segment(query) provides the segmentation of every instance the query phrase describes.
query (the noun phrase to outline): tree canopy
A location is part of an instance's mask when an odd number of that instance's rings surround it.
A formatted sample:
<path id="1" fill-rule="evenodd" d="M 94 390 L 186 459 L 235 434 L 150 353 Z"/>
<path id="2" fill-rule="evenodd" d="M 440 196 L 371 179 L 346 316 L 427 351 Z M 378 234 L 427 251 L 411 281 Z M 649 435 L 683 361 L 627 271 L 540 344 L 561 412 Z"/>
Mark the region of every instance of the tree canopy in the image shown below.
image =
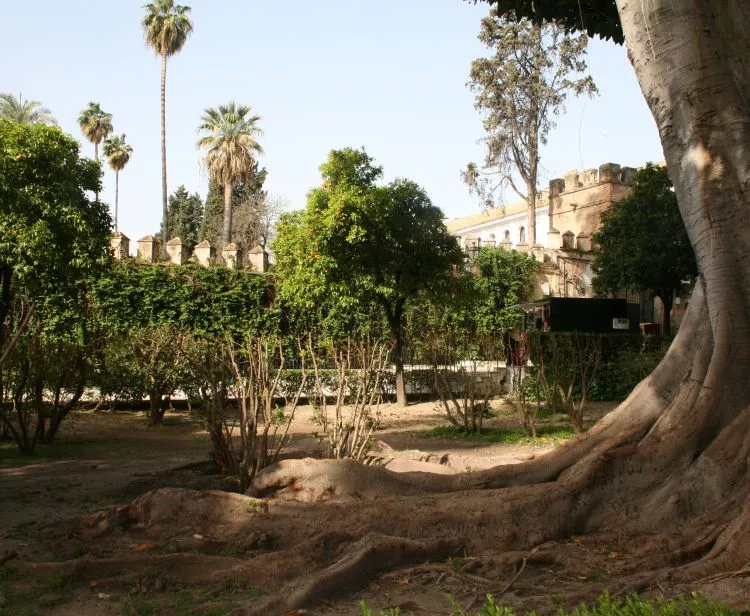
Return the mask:
<path id="1" fill-rule="evenodd" d="M 99 158 L 98 151 L 99 145 L 113 131 L 112 120 L 112 115 L 103 111 L 99 103 L 90 102 L 87 108 L 82 111 L 79 115 L 78 122 L 82 132 L 86 139 L 93 143 L 95 148 L 95 159 Z"/>
<path id="2" fill-rule="evenodd" d="M 501 14 L 513 14 L 520 18 L 527 18 L 540 24 L 546 21 L 556 20 L 570 30 L 584 31 L 590 36 L 598 36 L 622 44 L 624 40 L 622 27 L 615 0 L 488 0 L 490 4 L 495 5 Z"/>
<path id="3" fill-rule="evenodd" d="M 314 307 L 322 288 L 348 304 L 372 302 L 381 307 L 393 337 L 399 401 L 405 403 L 403 384 L 402 333 L 405 306 L 410 298 L 450 274 L 451 267 L 459 265 L 463 258 L 456 239 L 445 228 L 442 211 L 432 204 L 425 191 L 412 181 L 398 179 L 385 186 L 374 183 L 382 176 L 382 169 L 365 151 L 348 148 L 332 151 L 321 168 L 322 186 L 310 190 L 306 211 L 283 217 L 274 246 L 283 297 Z"/>
<path id="4" fill-rule="evenodd" d="M 200 196 L 196 193 L 190 194 L 183 184 L 169 196 L 169 228 L 163 241 L 167 241 L 178 236 L 191 252 L 198 242 L 200 230 L 204 220 L 204 207 Z"/>
<path id="5" fill-rule="evenodd" d="M 80 307 L 77 303 L 83 283 L 108 261 L 108 243 L 111 221 L 105 205 L 89 198 L 86 192 L 100 189 L 100 174 L 98 162 L 80 158 L 78 142 L 55 127 L 14 123 L 0 120 L 0 268 L 3 278 L 3 294 L 0 312 L 0 328 L 5 327 L 12 297 L 23 296 L 35 310 L 45 327 L 63 327 L 65 320 L 76 316 Z"/>
<path id="6" fill-rule="evenodd" d="M 475 107 L 482 113 L 487 152 L 482 170 L 474 163 L 470 163 L 463 175 L 470 189 L 477 192 L 491 207 L 496 189 L 509 185 L 518 196 L 528 204 L 527 234 L 530 246 L 536 244 L 536 212 L 540 149 L 547 141 L 547 135 L 554 126 L 554 116 L 562 112 L 568 95 L 594 94 L 596 90 L 592 77 L 584 75 L 586 69 L 585 56 L 588 40 L 584 34 L 573 35 L 556 22 L 539 24 L 534 21 L 502 15 L 494 7 L 482 21 L 479 38 L 489 49 L 491 55 L 472 61 L 470 75 L 470 86 L 475 95 Z M 523 189 L 516 186 L 514 174 L 521 178 Z"/>
<path id="7" fill-rule="evenodd" d="M 222 247 L 232 242 L 232 196 L 234 184 L 251 180 L 253 172 L 257 170 L 256 156 L 263 151 L 257 139 L 263 134 L 258 124 L 261 118 L 257 115 L 251 115 L 251 107 L 230 102 L 217 108 L 209 108 L 205 110 L 198 130 L 201 134 L 197 145 L 199 149 L 205 150 L 204 163 L 213 181 L 222 184 L 224 191 L 224 217 L 222 237 Z"/>
<path id="8" fill-rule="evenodd" d="M 594 287 L 598 293 L 616 292 L 625 288 L 636 291 L 651 291 L 664 302 L 663 331 L 669 335 L 669 312 L 674 291 L 680 289 L 685 279 L 694 277 L 697 273 L 695 257 L 681 217 L 676 198 L 667 169 L 649 164 L 637 172 L 633 192 L 601 214 L 601 229 L 592 236 L 597 245 L 597 258 L 593 266 L 595 272 Z"/>
<path id="9" fill-rule="evenodd" d="M 50 110 L 42 105 L 39 101 L 30 101 L 25 99 L 19 94 L 18 98 L 8 93 L 0 94 L 0 119 L 5 119 L 17 122 L 29 124 L 34 124 L 38 123 L 55 125 L 56 121 L 52 116 Z"/>

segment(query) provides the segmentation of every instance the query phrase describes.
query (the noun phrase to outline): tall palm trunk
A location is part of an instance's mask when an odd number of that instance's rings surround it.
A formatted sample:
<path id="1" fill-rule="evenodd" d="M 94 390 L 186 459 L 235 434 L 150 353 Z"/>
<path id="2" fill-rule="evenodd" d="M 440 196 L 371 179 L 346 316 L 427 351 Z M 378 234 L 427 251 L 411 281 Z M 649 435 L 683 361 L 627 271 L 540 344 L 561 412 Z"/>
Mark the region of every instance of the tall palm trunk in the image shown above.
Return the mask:
<path id="1" fill-rule="evenodd" d="M 231 181 L 224 181 L 224 206 L 223 229 L 222 241 L 223 243 L 222 249 L 231 243 L 232 231 L 232 202 L 233 186 Z"/>
<path id="2" fill-rule="evenodd" d="M 115 210 L 115 231 L 119 230 L 119 170 L 116 170 L 116 187 Z"/>
<path id="3" fill-rule="evenodd" d="M 95 159 L 98 163 L 99 159 L 98 146 L 98 142 L 94 141 L 95 151 Z M 95 192 L 95 198 L 98 203 L 99 200 L 99 192 L 97 189 Z M 115 227 L 116 231 L 117 227 Z"/>
<path id="4" fill-rule="evenodd" d="M 162 58 L 161 85 L 161 144 L 162 166 L 162 202 L 163 214 L 161 252 L 161 258 L 166 261 L 166 241 L 168 233 L 168 203 L 167 180 L 166 138 L 166 83 L 167 55 L 163 53 Z"/>

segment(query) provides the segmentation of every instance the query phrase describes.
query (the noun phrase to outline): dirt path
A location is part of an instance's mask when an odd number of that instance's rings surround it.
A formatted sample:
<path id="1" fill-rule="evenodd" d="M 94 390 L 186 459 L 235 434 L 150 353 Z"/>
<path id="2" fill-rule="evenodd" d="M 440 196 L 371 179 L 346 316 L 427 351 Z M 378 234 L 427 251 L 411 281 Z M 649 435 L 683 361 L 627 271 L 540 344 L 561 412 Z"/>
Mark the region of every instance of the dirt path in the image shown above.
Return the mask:
<path id="1" fill-rule="evenodd" d="M 130 502 L 139 495 L 156 488 L 231 489 L 232 483 L 207 471 L 209 439 L 200 422 L 184 413 L 168 413 L 163 428 L 148 428 L 142 413 L 116 412 L 78 412 L 63 425 L 58 444 L 34 459 L 0 458 L 0 555 L 14 549 L 24 561 L 62 561 L 92 556 L 133 554 L 143 549 L 172 550 L 176 536 L 182 542 L 180 550 L 193 550 L 188 544 L 212 530 L 209 526 L 194 533 L 176 528 L 183 523 L 176 517 L 174 529 L 157 540 L 152 537 L 139 543 L 138 534 L 114 543 L 80 538 L 80 517 Z M 0 615 L 17 613 L 2 608 L 8 597 L 33 596 L 37 607 L 28 612 L 55 615 L 227 613 L 230 606 L 245 602 L 257 588 L 250 583 L 216 589 L 216 585 L 174 586 L 174 578 L 167 594 L 161 593 L 162 578 L 147 567 L 142 579 L 132 576 L 109 587 L 95 575 L 84 587 L 52 578 L 26 584 L 0 580 Z M 470 471 L 529 459 L 553 448 L 555 442 L 509 444 L 433 437 L 425 432 L 447 423 L 431 401 L 401 409 L 390 404 L 382 408 L 382 429 L 376 437 L 395 451 L 416 450 L 430 457 L 423 469 L 444 472 Z M 410 613 L 408 597 L 416 591 L 413 582 L 440 582 L 424 595 L 432 606 L 445 605 L 445 590 L 466 597 L 465 580 L 474 566 L 462 559 L 437 570 L 409 572 L 373 582 L 363 596 L 375 606 L 402 604 L 402 614 Z M 323 447 L 311 434 L 319 429 L 309 408 L 301 408 L 292 426 L 293 439 L 286 457 L 318 456 Z M 319 523 L 304 524 L 305 508 L 274 503 L 275 510 L 283 509 L 289 520 L 296 520 L 313 534 Z M 358 613 L 355 601 L 322 604 L 313 614 Z M 515 427 L 515 423 L 507 408 L 497 405 L 497 415 L 486 422 L 487 429 Z M 272 542 L 271 538 L 298 531 L 273 527 L 272 520 L 269 527 L 249 542 Z M 218 544 L 212 553 L 233 557 L 241 551 L 234 540 Z M 397 460 L 390 470 L 415 470 L 410 461 L 400 465 Z M 593 416 L 601 416 L 610 405 L 593 408 Z M 207 607 L 205 611 L 194 611 L 195 605 Z"/>

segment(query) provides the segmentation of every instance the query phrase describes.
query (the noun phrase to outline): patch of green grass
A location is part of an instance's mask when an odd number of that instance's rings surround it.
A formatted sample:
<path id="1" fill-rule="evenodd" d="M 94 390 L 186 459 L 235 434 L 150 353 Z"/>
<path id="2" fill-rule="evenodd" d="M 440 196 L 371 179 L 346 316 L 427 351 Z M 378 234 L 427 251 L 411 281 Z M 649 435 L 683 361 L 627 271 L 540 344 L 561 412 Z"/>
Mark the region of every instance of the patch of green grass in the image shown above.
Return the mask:
<path id="1" fill-rule="evenodd" d="M 688 599 L 680 599 L 669 601 L 646 602 L 634 594 L 622 601 L 614 600 L 606 592 L 599 599 L 596 605 L 589 607 L 582 605 L 569 612 L 560 609 L 556 616 L 741 616 L 748 612 L 740 612 L 710 601 L 703 594 L 695 593 Z M 497 603 L 492 595 L 488 593 L 483 607 L 477 612 L 468 613 L 463 610 L 460 605 L 451 595 L 447 596 L 451 607 L 451 616 L 520 616 L 511 607 Z M 360 601 L 360 616 L 374 616 L 373 611 L 366 606 L 365 601 Z M 397 607 L 395 612 L 391 610 L 384 612 L 380 612 L 381 616 L 389 616 L 398 614 Z M 535 616 L 535 612 L 529 612 L 526 616 Z"/>
<path id="2" fill-rule="evenodd" d="M 136 596 L 130 596 L 120 604 L 122 616 L 152 616 L 160 613 L 160 609 L 156 601 Z"/>
<path id="3" fill-rule="evenodd" d="M 0 442 L 0 464 L 6 463 L 15 464 L 24 464 L 33 463 L 40 460 L 54 460 L 61 459 L 80 458 L 83 450 L 94 441 L 90 439 L 83 438 L 62 441 L 51 445 L 36 444 L 34 454 L 27 454 L 20 452 L 15 442 Z"/>
<path id="4" fill-rule="evenodd" d="M 360 612 L 360 616 L 375 616 L 373 611 L 367 607 L 365 601 L 360 601 L 359 606 Z M 380 616 L 399 616 L 400 612 L 399 608 L 395 607 L 380 611 Z"/>
<path id="5" fill-rule="evenodd" d="M 485 428 L 479 433 L 472 432 L 468 433 L 454 426 L 440 426 L 424 432 L 426 436 L 459 440 L 465 440 L 489 443 L 520 444 L 546 445 L 573 438 L 574 433 L 571 427 L 547 426 L 540 426 L 537 430 L 537 439 L 530 437 L 520 428 Z"/>

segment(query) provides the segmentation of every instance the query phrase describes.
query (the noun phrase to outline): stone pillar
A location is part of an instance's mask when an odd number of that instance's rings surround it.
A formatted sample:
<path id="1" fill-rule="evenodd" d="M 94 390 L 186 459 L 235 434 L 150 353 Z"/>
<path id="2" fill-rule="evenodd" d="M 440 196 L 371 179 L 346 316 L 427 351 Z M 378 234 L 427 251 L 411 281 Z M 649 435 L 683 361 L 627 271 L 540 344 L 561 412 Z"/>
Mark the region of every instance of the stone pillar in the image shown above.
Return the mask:
<path id="1" fill-rule="evenodd" d="M 130 239 L 119 231 L 112 234 L 110 238 L 110 250 L 115 260 L 121 261 L 130 257 Z"/>
<path id="2" fill-rule="evenodd" d="M 519 242 L 515 247 L 518 252 L 529 253 L 529 246 L 524 240 L 523 242 Z"/>
<path id="3" fill-rule="evenodd" d="M 551 228 L 548 232 L 548 248 L 555 250 L 560 249 L 562 245 L 561 240 L 561 234 L 557 229 Z"/>
<path id="4" fill-rule="evenodd" d="M 629 167 L 622 167 L 620 171 L 620 179 L 621 183 L 625 185 L 632 186 L 634 183 L 637 170 L 633 168 Z"/>
<path id="5" fill-rule="evenodd" d="M 598 173 L 597 169 L 587 169 L 582 172 L 581 176 L 581 180 L 584 187 L 596 185 L 598 178 Z"/>
<path id="6" fill-rule="evenodd" d="M 196 260 L 201 266 L 208 267 L 212 265 L 215 259 L 215 249 L 210 244 L 207 239 L 196 245 L 193 252 Z"/>
<path id="7" fill-rule="evenodd" d="M 137 241 L 137 256 L 138 260 L 147 263 L 154 263 L 159 262 L 160 244 L 152 235 L 147 235 Z"/>
<path id="8" fill-rule="evenodd" d="M 500 248 L 501 248 L 508 251 L 512 250 L 513 245 L 511 241 L 508 239 L 504 239 L 500 244 Z"/>
<path id="9" fill-rule="evenodd" d="M 575 247 L 575 235 L 570 231 L 566 231 L 562 236 L 562 250 L 573 250 Z"/>
<path id="10" fill-rule="evenodd" d="M 576 238 L 576 246 L 579 251 L 587 252 L 591 250 L 591 243 L 590 236 L 586 233 L 583 232 L 578 234 Z"/>
<path id="11" fill-rule="evenodd" d="M 549 197 L 552 198 L 557 196 L 564 192 L 566 187 L 565 180 L 558 178 L 549 181 Z"/>
<path id="12" fill-rule="evenodd" d="M 619 178 L 620 166 L 616 164 L 612 163 L 605 163 L 599 167 L 599 183 L 608 183 L 619 182 Z"/>
<path id="13" fill-rule="evenodd" d="M 181 265 L 186 263 L 188 258 L 187 251 L 187 247 L 184 245 L 179 237 L 175 237 L 167 243 L 166 248 L 167 253 L 170 263 L 177 265 Z"/>
<path id="14" fill-rule="evenodd" d="M 258 245 L 249 251 L 248 258 L 250 269 L 255 272 L 262 273 L 266 272 L 268 269 L 268 254 L 261 245 Z"/>
<path id="15" fill-rule="evenodd" d="M 537 261 L 542 262 L 545 251 L 545 247 L 538 243 L 531 247 L 531 253 Z"/>
<path id="16" fill-rule="evenodd" d="M 578 180 L 579 175 L 577 170 L 572 170 L 568 171 L 564 174 L 565 190 L 567 192 L 580 188 Z"/>
<path id="17" fill-rule="evenodd" d="M 230 269 L 241 268 L 241 262 L 242 252 L 235 243 L 230 243 L 223 248 L 222 252 L 222 256 L 226 265 Z"/>

